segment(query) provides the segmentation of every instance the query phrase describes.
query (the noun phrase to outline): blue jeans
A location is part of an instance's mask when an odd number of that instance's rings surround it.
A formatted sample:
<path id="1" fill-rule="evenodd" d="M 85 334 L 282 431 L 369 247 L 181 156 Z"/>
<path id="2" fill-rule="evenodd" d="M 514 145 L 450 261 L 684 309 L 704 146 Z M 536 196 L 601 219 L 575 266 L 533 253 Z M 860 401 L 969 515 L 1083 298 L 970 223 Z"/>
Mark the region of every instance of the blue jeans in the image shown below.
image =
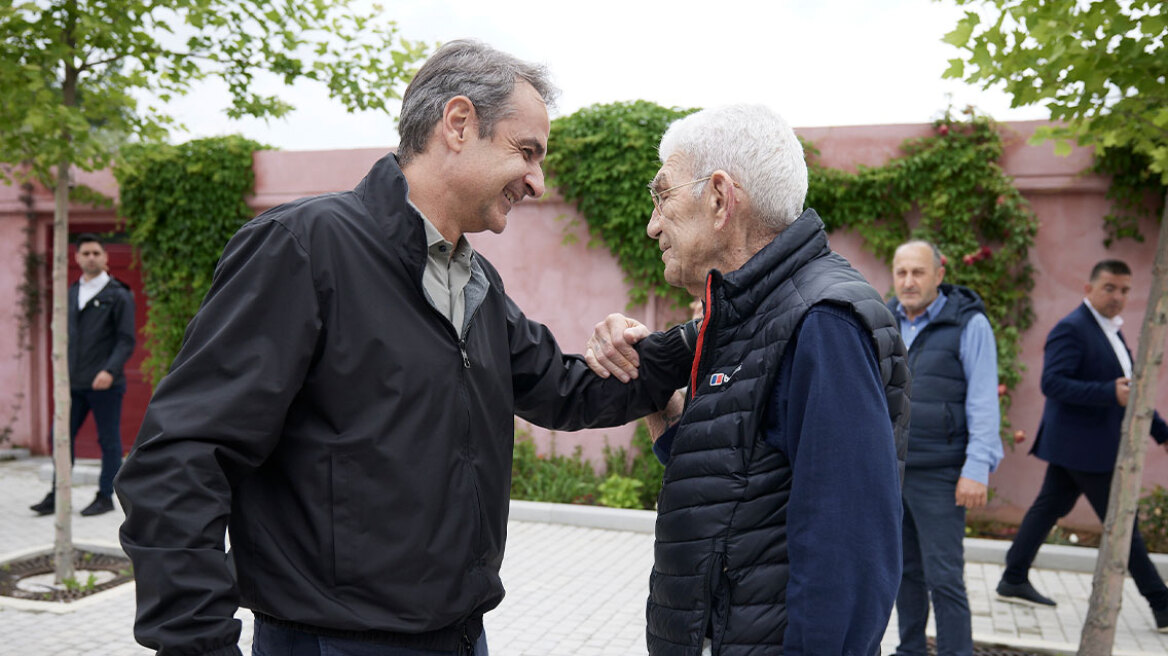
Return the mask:
<path id="1" fill-rule="evenodd" d="M 74 456 L 76 435 L 87 416 L 92 411 L 98 435 L 98 440 L 102 455 L 99 482 L 99 494 L 109 497 L 113 495 L 113 481 L 122 463 L 122 446 L 120 424 L 125 384 L 121 383 L 101 391 L 91 389 L 71 390 L 70 434 L 71 440 L 71 460 Z"/>
<path id="2" fill-rule="evenodd" d="M 1019 584 L 1028 580 L 1029 569 L 1042 544 L 1058 520 L 1072 510 L 1080 495 L 1085 495 L 1100 520 L 1106 515 L 1113 472 L 1086 472 L 1069 469 L 1051 464 L 1047 468 L 1042 487 L 1035 501 L 1025 515 L 1006 557 L 1006 567 L 1002 578 L 1008 583 Z M 1149 557 L 1146 547 L 1139 532 L 1137 517 L 1131 540 L 1128 569 L 1140 593 L 1154 610 L 1168 609 L 1168 590 Z"/>
<path id="3" fill-rule="evenodd" d="M 972 652 L 971 616 L 963 578 L 964 570 L 963 544 L 966 509 L 955 504 L 955 492 L 960 466 L 947 467 L 906 469 L 903 490 L 904 517 L 902 526 L 904 570 L 896 602 L 900 640 L 896 654 L 903 656 L 924 656 L 926 652 L 926 627 L 931 599 L 936 618 L 938 656 L 969 656 Z"/>
<path id="4" fill-rule="evenodd" d="M 423 649 L 393 646 L 375 642 L 322 636 L 272 624 L 257 618 L 254 625 L 252 656 L 489 656 L 484 630 L 471 651 L 460 648 L 455 651 Z"/>

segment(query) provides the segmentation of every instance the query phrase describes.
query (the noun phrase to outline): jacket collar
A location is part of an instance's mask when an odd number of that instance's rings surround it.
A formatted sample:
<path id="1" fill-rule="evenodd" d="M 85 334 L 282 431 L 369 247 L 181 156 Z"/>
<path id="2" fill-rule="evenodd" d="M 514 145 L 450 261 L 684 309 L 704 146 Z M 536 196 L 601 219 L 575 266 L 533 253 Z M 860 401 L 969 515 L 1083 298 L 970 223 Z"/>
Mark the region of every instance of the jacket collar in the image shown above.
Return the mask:
<path id="1" fill-rule="evenodd" d="M 426 238 L 421 216 L 408 201 L 409 188 L 395 153 L 389 153 L 374 164 L 366 176 L 353 191 L 386 237 L 393 250 L 399 253 L 407 268 L 417 273 L 417 281 L 421 286 L 421 273 L 424 269 L 427 250 Z"/>
<path id="2" fill-rule="evenodd" d="M 716 283 L 720 279 L 724 298 L 732 315 L 743 316 L 753 314 L 759 304 L 769 292 L 783 283 L 809 262 L 830 252 L 823 222 L 813 209 L 808 209 L 740 268 L 723 276 L 715 270 L 711 272 Z"/>

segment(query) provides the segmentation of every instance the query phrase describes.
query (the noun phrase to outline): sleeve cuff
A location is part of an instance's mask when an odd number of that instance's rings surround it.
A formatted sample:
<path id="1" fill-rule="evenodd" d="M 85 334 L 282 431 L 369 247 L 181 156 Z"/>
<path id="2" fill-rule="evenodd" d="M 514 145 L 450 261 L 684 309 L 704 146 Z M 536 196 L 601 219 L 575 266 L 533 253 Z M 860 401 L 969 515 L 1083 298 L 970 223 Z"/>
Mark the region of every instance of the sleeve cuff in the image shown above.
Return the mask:
<path id="1" fill-rule="evenodd" d="M 988 478 L 990 471 L 990 467 L 988 463 L 967 459 L 961 471 L 961 477 L 970 479 L 978 482 L 984 485 L 988 485 Z"/>
<path id="2" fill-rule="evenodd" d="M 668 463 L 672 448 L 672 444 L 677 431 L 677 425 L 675 424 L 666 430 L 653 444 L 653 450 L 658 459 L 663 465 Z"/>

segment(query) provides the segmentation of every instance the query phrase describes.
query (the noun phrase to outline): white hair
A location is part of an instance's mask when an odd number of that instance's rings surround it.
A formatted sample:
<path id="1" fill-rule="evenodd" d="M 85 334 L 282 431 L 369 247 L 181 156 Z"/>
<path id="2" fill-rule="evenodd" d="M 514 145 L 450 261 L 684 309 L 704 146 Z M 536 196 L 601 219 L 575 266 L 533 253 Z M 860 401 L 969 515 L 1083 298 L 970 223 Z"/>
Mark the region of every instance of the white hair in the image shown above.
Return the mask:
<path id="1" fill-rule="evenodd" d="M 779 114 L 762 105 L 733 105 L 703 110 L 679 119 L 670 125 L 661 140 L 659 154 L 662 163 L 676 153 L 688 158 L 695 178 L 705 177 L 720 169 L 729 174 L 747 193 L 763 224 L 780 231 L 797 219 L 802 213 L 808 186 L 808 175 L 802 147 L 793 130 Z M 694 195 L 699 195 L 704 187 L 703 183 L 694 186 Z"/>

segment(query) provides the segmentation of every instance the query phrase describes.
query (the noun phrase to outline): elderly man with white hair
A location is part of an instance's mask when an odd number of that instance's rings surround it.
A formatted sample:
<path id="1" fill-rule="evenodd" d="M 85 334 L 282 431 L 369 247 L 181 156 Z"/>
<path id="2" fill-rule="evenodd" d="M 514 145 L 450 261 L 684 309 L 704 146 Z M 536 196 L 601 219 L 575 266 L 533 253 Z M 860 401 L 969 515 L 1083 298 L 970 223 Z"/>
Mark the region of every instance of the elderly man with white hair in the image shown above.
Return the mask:
<path id="1" fill-rule="evenodd" d="M 660 142 L 662 166 L 649 187 L 654 206 L 646 232 L 660 244 L 666 281 L 703 298 L 704 311 L 688 386 L 657 421 L 655 449 L 667 467 L 658 505 L 654 569 L 650 581 L 647 638 L 650 655 L 679 655 L 876 654 L 894 602 L 901 572 L 899 475 L 902 470 L 908 411 L 908 371 L 896 321 L 878 294 L 846 260 L 830 250 L 822 221 L 813 209 L 803 210 L 808 178 L 802 148 L 786 121 L 766 107 L 733 106 L 698 112 L 673 123 Z M 629 347 L 649 331 L 619 314 L 598 325 L 586 356 L 594 370 L 635 377 L 638 358 Z"/>

